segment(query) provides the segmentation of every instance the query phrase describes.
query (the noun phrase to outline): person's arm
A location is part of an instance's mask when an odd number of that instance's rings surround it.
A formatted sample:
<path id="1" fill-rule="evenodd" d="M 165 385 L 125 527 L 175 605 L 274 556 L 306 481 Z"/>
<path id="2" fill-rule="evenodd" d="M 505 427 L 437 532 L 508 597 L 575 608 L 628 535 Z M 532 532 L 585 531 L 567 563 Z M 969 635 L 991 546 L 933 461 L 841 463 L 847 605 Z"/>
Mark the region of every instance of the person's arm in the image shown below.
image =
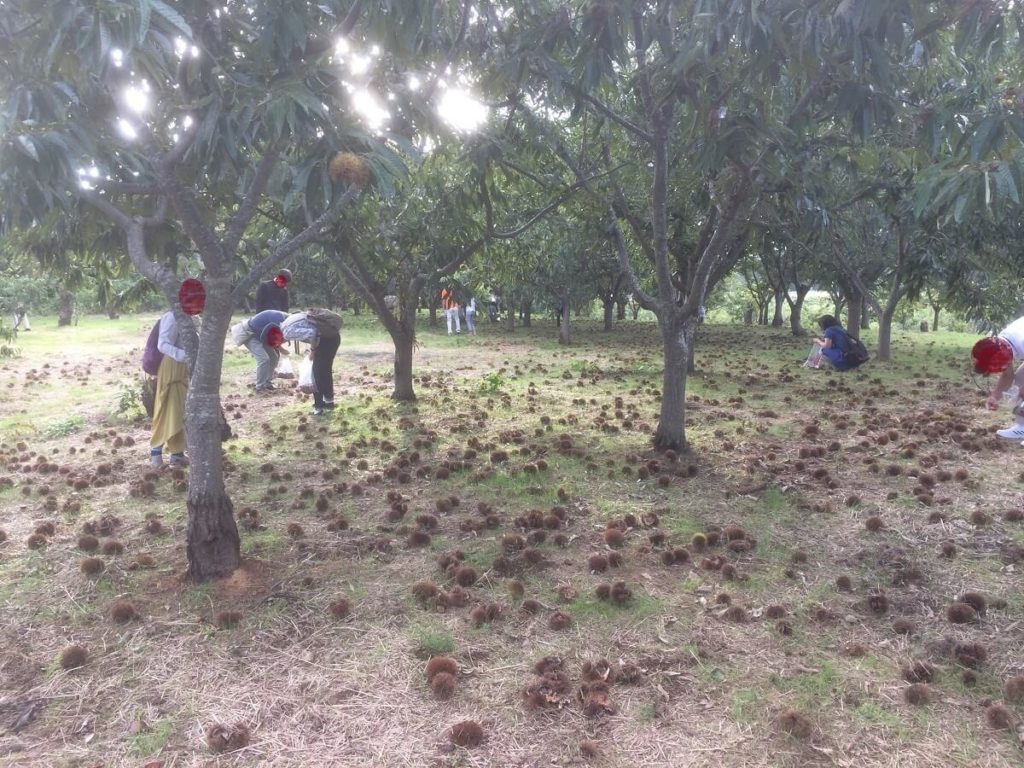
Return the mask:
<path id="1" fill-rule="evenodd" d="M 986 407 L 990 410 L 996 410 L 999 406 L 1003 393 L 1008 390 L 1014 379 L 1015 368 L 1012 364 L 1004 369 L 997 379 L 986 401 Z"/>
<path id="2" fill-rule="evenodd" d="M 184 349 L 176 346 L 177 336 L 177 328 L 176 321 L 173 316 L 166 315 L 161 318 L 158 342 L 158 350 L 166 356 L 170 357 L 180 363 L 184 363 L 189 359 Z"/>

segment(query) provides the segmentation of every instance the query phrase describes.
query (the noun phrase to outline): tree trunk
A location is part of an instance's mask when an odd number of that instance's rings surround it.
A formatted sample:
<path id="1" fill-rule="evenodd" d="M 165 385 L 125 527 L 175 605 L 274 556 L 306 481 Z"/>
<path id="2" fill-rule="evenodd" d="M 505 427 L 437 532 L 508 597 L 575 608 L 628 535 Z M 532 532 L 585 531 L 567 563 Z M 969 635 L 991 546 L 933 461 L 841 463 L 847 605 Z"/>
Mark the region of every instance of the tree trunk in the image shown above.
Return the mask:
<path id="1" fill-rule="evenodd" d="M 563 345 L 570 345 L 570 315 L 571 309 L 569 303 L 569 298 L 567 294 L 562 297 L 562 311 L 559 324 L 559 343 Z"/>
<path id="2" fill-rule="evenodd" d="M 613 327 L 614 299 L 602 299 L 604 314 L 603 331 L 612 331 Z"/>
<path id="3" fill-rule="evenodd" d="M 892 323 L 895 310 L 895 305 L 892 308 L 886 307 L 878 318 L 878 330 L 876 352 L 876 359 L 880 361 L 891 361 L 891 337 Z"/>
<path id="4" fill-rule="evenodd" d="M 636 302 L 631 305 L 632 320 L 636 321 L 638 319 L 638 315 L 641 308 L 640 303 Z"/>
<path id="5" fill-rule="evenodd" d="M 743 324 L 750 327 L 753 323 L 754 307 L 748 303 L 744 310 L 743 317 Z"/>
<path id="6" fill-rule="evenodd" d="M 687 320 L 667 320 L 659 323 L 663 338 L 664 372 L 659 422 L 654 438 L 654 446 L 662 450 L 671 449 L 679 451 L 686 449 L 685 428 L 685 396 L 687 376 L 687 366 L 696 324 L 694 317 Z"/>
<path id="7" fill-rule="evenodd" d="M 362 302 L 357 298 L 353 300 L 351 306 L 354 316 L 361 316 Z"/>
<path id="8" fill-rule="evenodd" d="M 59 306 L 58 323 L 58 327 L 68 326 L 72 324 L 75 306 L 75 298 L 72 292 L 61 286 L 58 290 L 60 302 Z"/>
<path id="9" fill-rule="evenodd" d="M 932 331 L 939 331 L 939 317 L 941 309 L 940 305 L 932 304 L 933 316 L 933 321 L 931 327 Z"/>
<path id="10" fill-rule="evenodd" d="M 509 332 L 514 332 L 516 325 L 516 312 L 514 308 L 514 303 L 510 301 L 506 305 L 506 330 Z"/>
<path id="11" fill-rule="evenodd" d="M 798 286 L 796 292 L 796 300 L 790 303 L 790 322 L 792 335 L 796 337 L 803 337 L 807 335 L 807 332 L 802 325 L 802 311 L 806 296 L 810 289 L 809 287 L 803 288 Z"/>
<path id="12" fill-rule="evenodd" d="M 769 311 L 769 302 L 771 301 L 766 299 L 763 303 L 759 304 L 758 309 L 758 325 L 764 326 L 768 325 L 769 321 L 768 315 Z"/>
<path id="13" fill-rule="evenodd" d="M 862 300 L 862 304 L 860 322 L 860 330 L 866 330 L 870 329 L 870 320 L 867 301 L 866 298 Z"/>
<path id="14" fill-rule="evenodd" d="M 616 301 L 616 319 L 621 321 L 626 319 L 626 301 L 624 298 L 620 298 L 620 299 Z"/>
<path id="15" fill-rule="evenodd" d="M 774 297 L 774 315 L 771 323 L 772 327 L 782 327 L 784 324 L 783 312 L 784 290 L 780 288 L 775 290 Z"/>
<path id="16" fill-rule="evenodd" d="M 210 280 L 207 287 L 210 299 L 205 313 L 197 355 L 191 373 L 185 407 L 185 431 L 190 460 L 187 506 L 188 514 L 186 545 L 189 574 L 196 583 L 230 575 L 241 564 L 240 540 L 233 514 L 233 507 L 224 486 L 222 442 L 222 412 L 219 393 L 224 343 L 230 319 L 229 291 L 216 285 L 217 280 Z"/>
<path id="17" fill-rule="evenodd" d="M 521 307 L 522 325 L 525 329 L 531 327 L 532 305 L 532 301 L 528 300 L 523 301 Z"/>
<path id="18" fill-rule="evenodd" d="M 106 308 L 106 313 L 109 319 L 119 319 L 119 312 L 116 304 L 112 302 Z"/>
<path id="19" fill-rule="evenodd" d="M 862 296 L 855 292 L 851 292 L 847 299 L 847 318 L 846 329 L 856 336 L 861 325 L 861 315 L 863 304 Z"/>
<path id="20" fill-rule="evenodd" d="M 391 333 L 395 349 L 394 358 L 394 387 L 392 398 L 397 401 L 408 402 L 416 401 L 416 397 L 413 387 L 413 359 L 414 337 L 405 333 Z"/>

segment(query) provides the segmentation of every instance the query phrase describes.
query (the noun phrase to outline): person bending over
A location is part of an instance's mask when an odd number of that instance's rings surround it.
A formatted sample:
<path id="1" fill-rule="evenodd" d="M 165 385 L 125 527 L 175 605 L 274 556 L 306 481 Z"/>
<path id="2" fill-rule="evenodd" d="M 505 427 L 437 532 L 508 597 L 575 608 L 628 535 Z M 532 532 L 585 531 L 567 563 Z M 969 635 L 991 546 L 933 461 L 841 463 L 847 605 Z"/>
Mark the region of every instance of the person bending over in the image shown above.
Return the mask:
<path id="1" fill-rule="evenodd" d="M 1014 367 L 1015 361 L 1024 359 L 1024 317 L 1015 320 L 1002 330 L 998 335 L 981 339 L 973 346 L 971 354 L 974 372 L 983 375 L 999 374 L 986 400 L 986 407 L 990 410 L 997 410 L 1005 394 L 1015 383 L 1019 389 L 1013 409 L 1014 422 L 1006 428 L 997 430 L 996 434 L 1001 438 L 1015 440 L 1024 440 L 1024 404 L 1021 399 L 1024 394 L 1024 364 Z"/>

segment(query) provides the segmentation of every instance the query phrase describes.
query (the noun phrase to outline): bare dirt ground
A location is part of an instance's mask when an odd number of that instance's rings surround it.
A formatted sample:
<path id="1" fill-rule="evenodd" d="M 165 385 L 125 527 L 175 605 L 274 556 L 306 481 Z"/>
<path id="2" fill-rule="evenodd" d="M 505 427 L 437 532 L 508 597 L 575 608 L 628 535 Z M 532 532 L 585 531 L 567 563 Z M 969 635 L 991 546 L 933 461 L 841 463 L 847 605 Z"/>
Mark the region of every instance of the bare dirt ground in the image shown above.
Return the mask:
<path id="1" fill-rule="evenodd" d="M 148 425 L 117 411 L 121 383 L 133 378 L 150 317 L 109 324 L 95 318 L 59 335 L 39 322 L 17 358 L 0 365 L 0 717 L 0 765 L 23 766 L 572 766 L 1020 766 L 1024 676 L 1024 523 L 1020 446 L 992 437 L 1008 416 L 988 414 L 964 370 L 971 337 L 954 334 L 900 334 L 894 364 L 871 363 L 849 376 L 799 368 L 808 344 L 773 329 L 704 328 L 690 388 L 690 453 L 674 456 L 649 451 L 661 386 L 656 328 L 625 322 L 608 335 L 585 323 L 571 348 L 558 348 L 549 322 L 508 335 L 485 323 L 475 340 L 424 330 L 416 359 L 418 403 L 390 402 L 390 346 L 368 319 L 350 324 L 335 367 L 340 408 L 322 420 L 309 415 L 309 402 L 290 389 L 260 399 L 250 394 L 251 362 L 244 350 L 228 349 L 223 398 L 236 437 L 224 445 L 246 562 L 221 584 L 195 585 L 184 580 L 184 474 L 147 475 Z M 480 724 L 484 741 L 470 748 L 451 744 L 451 727 L 464 719 Z M 455 661 L 453 678 L 428 681 L 428 661 L 443 655 Z M 119 601 L 129 602 L 136 616 L 118 624 Z"/>

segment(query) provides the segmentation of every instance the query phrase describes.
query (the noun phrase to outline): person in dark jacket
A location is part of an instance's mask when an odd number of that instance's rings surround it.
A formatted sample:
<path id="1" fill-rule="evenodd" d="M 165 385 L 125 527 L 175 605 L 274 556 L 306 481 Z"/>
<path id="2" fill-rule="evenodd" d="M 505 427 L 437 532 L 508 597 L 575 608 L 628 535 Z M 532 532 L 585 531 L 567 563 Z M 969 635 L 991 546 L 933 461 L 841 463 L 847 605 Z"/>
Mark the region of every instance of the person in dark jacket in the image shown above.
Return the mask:
<path id="1" fill-rule="evenodd" d="M 287 314 L 289 310 L 289 297 L 287 287 L 293 277 L 289 269 L 282 269 L 273 279 L 260 284 L 257 289 L 255 303 L 255 307 L 257 314 L 266 310 L 276 310 Z"/>

